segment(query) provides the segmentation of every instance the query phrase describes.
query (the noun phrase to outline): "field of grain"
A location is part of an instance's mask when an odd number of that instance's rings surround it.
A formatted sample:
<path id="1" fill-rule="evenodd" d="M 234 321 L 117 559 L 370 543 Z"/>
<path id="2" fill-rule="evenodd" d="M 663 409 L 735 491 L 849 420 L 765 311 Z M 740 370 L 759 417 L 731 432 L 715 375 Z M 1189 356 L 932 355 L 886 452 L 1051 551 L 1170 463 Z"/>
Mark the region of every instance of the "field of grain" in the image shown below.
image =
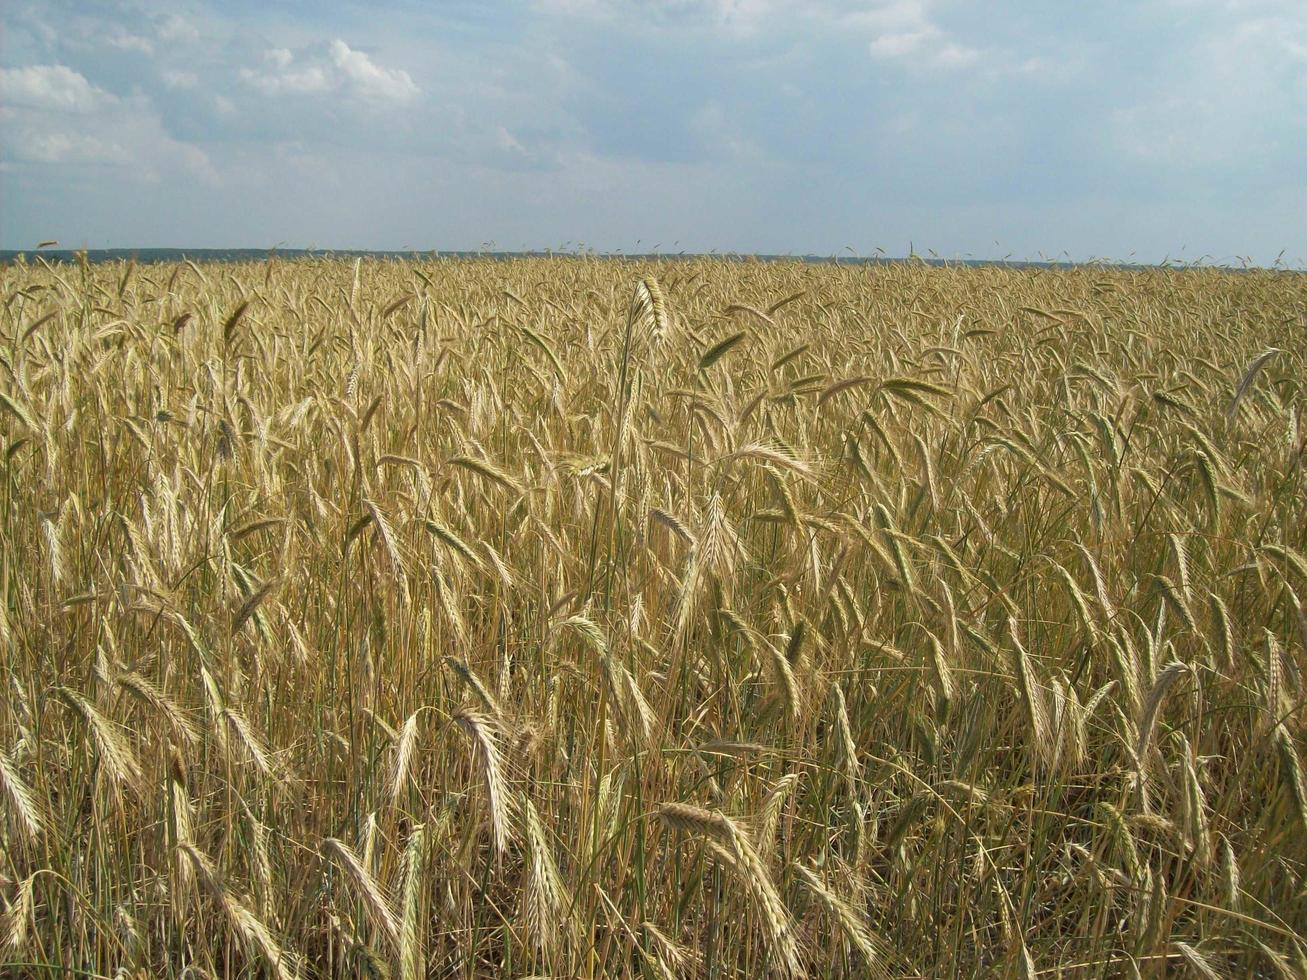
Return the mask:
<path id="1" fill-rule="evenodd" d="M 12 265 L 0 271 L 0 594 L 0 973 L 24 976 L 292 977 L 1307 976 L 1307 482 L 1304 478 L 1307 276 L 1266 272 L 840 266 L 697 260 L 584 260 L 281 261 L 228 265 Z"/>

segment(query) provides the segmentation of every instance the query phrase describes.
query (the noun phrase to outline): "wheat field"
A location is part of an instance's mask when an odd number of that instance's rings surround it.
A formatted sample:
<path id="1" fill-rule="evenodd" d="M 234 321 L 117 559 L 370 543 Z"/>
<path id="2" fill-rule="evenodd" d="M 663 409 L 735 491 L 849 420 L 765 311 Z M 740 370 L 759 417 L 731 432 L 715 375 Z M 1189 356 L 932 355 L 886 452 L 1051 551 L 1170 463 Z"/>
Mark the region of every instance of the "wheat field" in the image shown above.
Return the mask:
<path id="1" fill-rule="evenodd" d="M 13 264 L 0 270 L 0 433 L 4 447 L 0 518 L 0 975 L 84 977 L 584 977 L 1307 976 L 1307 482 L 1304 478 L 1307 276 L 1259 271 L 869 267 L 755 261 L 550 259 L 286 260 L 227 265 Z"/>

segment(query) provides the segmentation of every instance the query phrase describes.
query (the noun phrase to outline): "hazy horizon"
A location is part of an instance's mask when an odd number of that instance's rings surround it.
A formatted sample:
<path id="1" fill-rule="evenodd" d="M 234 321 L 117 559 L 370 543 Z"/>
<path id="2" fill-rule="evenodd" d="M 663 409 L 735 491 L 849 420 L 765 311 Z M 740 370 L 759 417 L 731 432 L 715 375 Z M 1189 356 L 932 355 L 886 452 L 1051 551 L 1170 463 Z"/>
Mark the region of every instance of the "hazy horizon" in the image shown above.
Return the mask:
<path id="1" fill-rule="evenodd" d="M 839 253 L 795 253 L 654 251 L 602 251 L 559 247 L 555 248 L 511 250 L 493 249 L 462 250 L 433 248 L 387 249 L 262 247 L 198 248 L 170 246 L 118 247 L 98 249 L 46 244 L 41 248 L 0 249 L 0 262 L 12 261 L 21 256 L 30 261 L 37 255 L 58 262 L 73 262 L 84 252 L 93 263 L 133 260 L 148 264 L 176 262 L 187 258 L 202 262 L 245 262 L 269 259 L 366 258 L 406 260 L 489 258 L 510 261 L 517 258 L 596 258 L 606 260 L 643 260 L 692 261 L 715 258 L 725 261 L 798 262 L 809 264 L 892 265 L 920 261 L 939 266 L 995 266 L 1061 268 L 1093 266 L 1124 269 L 1205 268 L 1217 270 L 1307 273 L 1307 261 L 1280 256 L 1265 264 L 1239 257 L 1222 262 L 1209 257 L 1165 256 L 1158 261 L 1092 256 L 1075 260 L 1065 255 L 1007 256 L 992 258 L 941 255 L 932 251 L 897 254 L 882 251 L 867 255 L 844 250 Z"/>

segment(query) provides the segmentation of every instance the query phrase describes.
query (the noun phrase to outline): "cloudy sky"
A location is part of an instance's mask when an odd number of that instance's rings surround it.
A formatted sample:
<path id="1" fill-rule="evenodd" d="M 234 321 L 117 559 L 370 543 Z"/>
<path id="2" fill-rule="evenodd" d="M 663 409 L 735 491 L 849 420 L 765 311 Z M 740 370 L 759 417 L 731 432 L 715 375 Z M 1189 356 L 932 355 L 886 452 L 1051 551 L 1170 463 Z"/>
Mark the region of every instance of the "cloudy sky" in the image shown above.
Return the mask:
<path id="1" fill-rule="evenodd" d="M 9 0 L 0 7 L 0 248 L 27 248 L 47 237 L 75 247 L 290 246 L 441 249 L 587 247 L 608 250 L 906 253 L 910 243 L 947 257 L 1200 258 L 1307 264 L 1307 6 L 1303 0 L 692 0 L 406 0 L 390 3 Z"/>

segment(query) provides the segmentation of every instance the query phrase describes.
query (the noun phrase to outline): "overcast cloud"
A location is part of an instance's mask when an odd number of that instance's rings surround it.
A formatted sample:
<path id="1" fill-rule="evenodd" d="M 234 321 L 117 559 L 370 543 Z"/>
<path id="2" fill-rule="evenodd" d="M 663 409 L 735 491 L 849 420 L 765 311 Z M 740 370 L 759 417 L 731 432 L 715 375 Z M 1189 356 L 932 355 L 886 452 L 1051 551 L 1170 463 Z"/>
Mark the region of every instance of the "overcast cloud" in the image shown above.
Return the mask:
<path id="1" fill-rule="evenodd" d="M 602 250 L 906 253 L 910 244 L 945 256 L 1193 259 L 1307 262 L 1307 4 L 1291 0 L 1150 0 L 1069 4 L 1016 0 L 540 0 L 529 2 L 356 3 L 18 0 L 0 7 L 0 248 L 26 248 L 51 237 L 70 247 L 297 246 L 428 249 L 590 247 Z"/>

